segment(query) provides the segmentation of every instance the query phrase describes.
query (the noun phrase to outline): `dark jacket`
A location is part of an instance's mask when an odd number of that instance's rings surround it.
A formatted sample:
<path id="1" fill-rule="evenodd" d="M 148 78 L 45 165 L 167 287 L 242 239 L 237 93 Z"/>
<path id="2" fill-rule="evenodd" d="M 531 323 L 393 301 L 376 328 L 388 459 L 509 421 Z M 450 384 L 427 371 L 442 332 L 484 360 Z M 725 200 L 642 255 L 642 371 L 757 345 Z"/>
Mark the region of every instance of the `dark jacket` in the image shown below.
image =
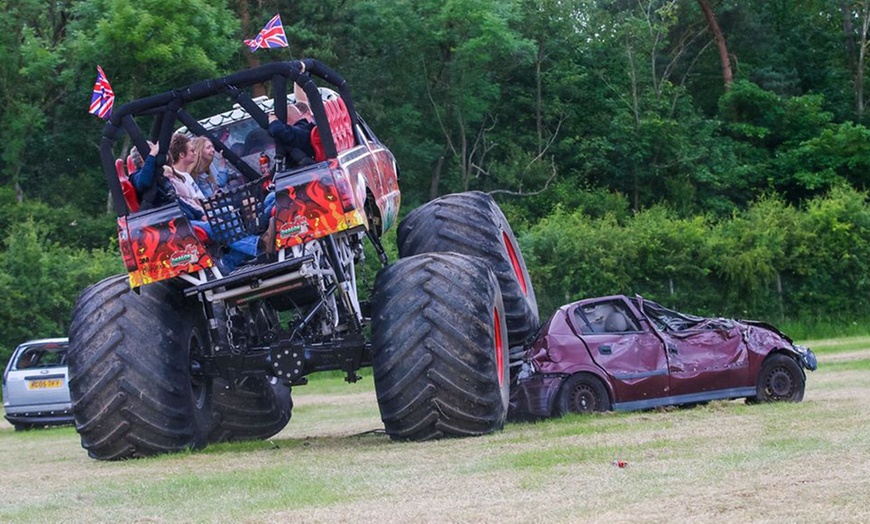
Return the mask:
<path id="1" fill-rule="evenodd" d="M 155 157 L 148 155 L 145 159 L 141 168 L 140 168 L 129 176 L 129 178 L 137 192 L 137 196 L 139 196 L 152 185 L 156 163 Z"/>
<path id="2" fill-rule="evenodd" d="M 292 152 L 293 148 L 301 151 L 306 158 L 314 159 L 314 150 L 311 143 L 311 132 L 315 125 L 307 120 L 300 120 L 291 126 L 278 120 L 275 120 L 269 124 L 268 134 L 276 140 L 277 145 L 283 146 L 288 156 L 298 163 L 297 155 Z"/>
<path id="3" fill-rule="evenodd" d="M 140 202 L 140 209 L 142 210 L 154 208 L 162 206 L 177 200 L 174 188 L 170 182 L 161 174 L 155 177 L 156 161 L 154 157 L 149 155 L 145 160 L 142 167 L 128 177 L 135 189 Z M 189 211 L 185 209 L 186 214 Z"/>

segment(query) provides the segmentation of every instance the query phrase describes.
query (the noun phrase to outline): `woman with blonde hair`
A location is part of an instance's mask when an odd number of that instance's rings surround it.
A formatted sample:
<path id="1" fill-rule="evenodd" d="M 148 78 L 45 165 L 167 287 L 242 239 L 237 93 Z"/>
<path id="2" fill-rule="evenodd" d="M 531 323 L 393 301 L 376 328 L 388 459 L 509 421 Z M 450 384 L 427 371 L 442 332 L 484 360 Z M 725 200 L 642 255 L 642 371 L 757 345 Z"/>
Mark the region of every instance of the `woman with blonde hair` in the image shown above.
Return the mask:
<path id="1" fill-rule="evenodd" d="M 213 144 L 208 138 L 199 136 L 191 139 L 197 160 L 191 169 L 190 174 L 206 198 L 209 198 L 219 191 L 225 188 L 228 182 L 229 174 L 222 157 L 220 158 L 221 162 L 220 168 L 216 168 L 212 165 L 216 153 Z"/>

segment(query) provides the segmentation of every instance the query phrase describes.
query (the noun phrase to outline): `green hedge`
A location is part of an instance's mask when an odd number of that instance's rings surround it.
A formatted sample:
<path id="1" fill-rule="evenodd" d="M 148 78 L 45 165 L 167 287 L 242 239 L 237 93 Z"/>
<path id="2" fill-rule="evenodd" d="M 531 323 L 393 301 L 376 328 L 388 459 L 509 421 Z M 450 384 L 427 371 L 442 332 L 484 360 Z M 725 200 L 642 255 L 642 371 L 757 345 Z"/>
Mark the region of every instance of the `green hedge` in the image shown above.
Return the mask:
<path id="1" fill-rule="evenodd" d="M 745 211 L 721 221 L 706 217 L 680 218 L 665 207 L 654 207 L 627 217 L 612 212 L 600 217 L 581 208 L 569 211 L 560 207 L 519 236 L 535 287 L 543 317 L 566 302 L 582 298 L 613 294 L 639 294 L 676 308 L 700 314 L 766 319 L 772 321 L 864 318 L 870 316 L 870 212 L 866 194 L 841 186 L 797 209 L 775 196 L 761 197 Z"/>

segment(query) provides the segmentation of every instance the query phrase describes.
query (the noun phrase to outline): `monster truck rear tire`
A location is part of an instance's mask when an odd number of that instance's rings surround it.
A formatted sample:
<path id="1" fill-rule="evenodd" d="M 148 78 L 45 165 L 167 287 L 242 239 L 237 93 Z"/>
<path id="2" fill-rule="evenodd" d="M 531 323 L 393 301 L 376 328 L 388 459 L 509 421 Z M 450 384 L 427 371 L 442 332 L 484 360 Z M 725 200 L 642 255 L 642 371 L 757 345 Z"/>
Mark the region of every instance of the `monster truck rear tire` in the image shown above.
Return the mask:
<path id="1" fill-rule="evenodd" d="M 211 443 L 246 440 L 259 440 L 266 439 L 280 432 L 290 420 L 293 407 L 290 388 L 265 376 L 251 376 L 245 378 L 233 388 L 229 388 L 225 379 L 217 378 L 213 380 L 213 408 L 215 417 L 214 428 L 208 439 Z"/>
<path id="2" fill-rule="evenodd" d="M 400 258 L 428 252 L 454 252 L 481 258 L 497 277 L 505 308 L 509 347 L 513 348 L 512 363 L 519 359 L 523 345 L 538 329 L 539 315 L 533 286 L 516 239 L 504 215 L 492 197 L 484 193 L 476 191 L 446 195 L 431 201 L 408 214 L 398 227 L 397 240 Z"/>
<path id="3" fill-rule="evenodd" d="M 208 438 L 209 443 L 233 441 L 266 439 L 280 432 L 290 420 L 293 407 L 290 388 L 263 374 L 263 375 L 245 377 L 232 386 L 223 378 L 213 378 L 213 403 L 214 423 L 212 431 Z M 255 303 L 248 308 L 250 319 L 240 319 L 240 324 L 254 326 L 255 332 L 249 334 L 253 343 L 258 345 L 267 344 L 272 337 L 275 329 L 279 327 L 278 313 L 267 303 Z M 219 337 L 228 338 L 227 312 L 224 303 L 214 303 L 214 311 L 218 326 Z"/>
<path id="4" fill-rule="evenodd" d="M 502 429 L 505 420 L 508 403 L 507 337 L 502 300 L 495 276 L 480 260 L 453 253 L 429 253 L 401 259 L 378 273 L 372 305 L 372 364 L 378 403 L 386 431 L 392 439 L 421 441 L 435 438 L 481 435 Z"/>
<path id="5" fill-rule="evenodd" d="M 87 289 L 80 296 L 73 311 L 68 356 L 71 395 L 76 428 L 80 435 L 82 444 L 92 458 L 104 460 L 128 459 L 203 447 L 211 428 L 211 380 L 193 372 L 196 356 L 208 342 L 198 302 L 184 297 L 180 290 L 170 283 L 160 282 L 143 286 L 138 294 L 130 290 L 125 274 L 103 280 Z"/>

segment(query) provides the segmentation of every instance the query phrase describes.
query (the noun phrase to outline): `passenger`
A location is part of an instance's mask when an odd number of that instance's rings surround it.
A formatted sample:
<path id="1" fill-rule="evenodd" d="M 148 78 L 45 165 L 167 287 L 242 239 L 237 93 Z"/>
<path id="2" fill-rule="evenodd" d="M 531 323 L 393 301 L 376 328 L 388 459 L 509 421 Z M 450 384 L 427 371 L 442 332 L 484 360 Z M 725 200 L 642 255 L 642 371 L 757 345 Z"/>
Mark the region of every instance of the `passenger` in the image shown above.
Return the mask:
<path id="1" fill-rule="evenodd" d="M 258 220 L 260 224 L 268 224 L 273 214 L 276 201 L 276 196 L 274 190 L 273 169 L 270 168 L 271 164 L 271 160 L 264 151 L 260 157 L 260 170 L 265 180 L 263 188 L 266 193 L 263 202 L 263 209 L 258 216 Z"/>
<path id="2" fill-rule="evenodd" d="M 159 146 L 148 140 L 149 152 L 145 159 L 143 159 L 138 149 L 134 147 L 130 152 L 130 157 L 137 170 L 128 177 L 132 180 L 136 176 L 140 181 L 143 187 L 150 185 L 156 164 L 156 156 L 159 150 Z M 139 191 L 139 186 L 135 188 Z"/>
<path id="3" fill-rule="evenodd" d="M 203 194 L 207 198 L 212 196 L 216 193 L 227 188 L 231 176 L 226 166 L 226 161 L 223 156 L 216 152 L 211 141 L 205 137 L 194 137 L 192 141 L 194 150 L 197 156 L 197 160 L 191 169 L 190 173 Z"/>
<path id="4" fill-rule="evenodd" d="M 190 138 L 180 133 L 175 133 L 170 141 L 169 154 L 172 164 L 164 166 L 164 176 L 170 181 L 181 204 L 183 209 L 190 219 L 205 221 L 205 213 L 200 202 L 206 198 L 190 174 L 190 170 L 196 164 L 197 156 Z"/>
<path id="5" fill-rule="evenodd" d="M 128 178 L 133 185 L 141 205 L 142 210 L 167 204 L 175 200 L 174 190 L 167 180 L 161 176 L 155 176 L 156 159 L 159 149 L 159 145 L 148 141 L 149 153 L 143 161 L 140 151 L 136 148 L 131 149 L 131 155 L 134 165 L 137 169 Z"/>
<path id="6" fill-rule="evenodd" d="M 207 220 L 201 201 L 205 198 L 188 171 L 196 162 L 197 156 L 190 139 L 185 135 L 177 133 L 172 138 L 169 149 L 173 163 L 169 166 L 164 166 L 164 177 L 169 180 L 174 189 L 181 207 L 191 220 L 192 225 L 202 227 L 209 236 L 213 236 L 213 230 Z M 215 261 L 222 273 L 228 274 L 241 263 L 257 256 L 260 251 L 261 239 L 253 235 L 248 235 L 229 244 L 230 251 Z"/>
<path id="7" fill-rule="evenodd" d="M 269 116 L 269 135 L 273 137 L 277 143 L 283 146 L 287 152 L 289 164 L 295 166 L 307 165 L 312 163 L 315 155 L 311 140 L 311 132 L 315 125 L 311 120 L 310 108 L 304 93 L 300 88 L 296 85 L 296 103 L 287 105 L 287 123 L 280 122 L 273 112 Z"/>

